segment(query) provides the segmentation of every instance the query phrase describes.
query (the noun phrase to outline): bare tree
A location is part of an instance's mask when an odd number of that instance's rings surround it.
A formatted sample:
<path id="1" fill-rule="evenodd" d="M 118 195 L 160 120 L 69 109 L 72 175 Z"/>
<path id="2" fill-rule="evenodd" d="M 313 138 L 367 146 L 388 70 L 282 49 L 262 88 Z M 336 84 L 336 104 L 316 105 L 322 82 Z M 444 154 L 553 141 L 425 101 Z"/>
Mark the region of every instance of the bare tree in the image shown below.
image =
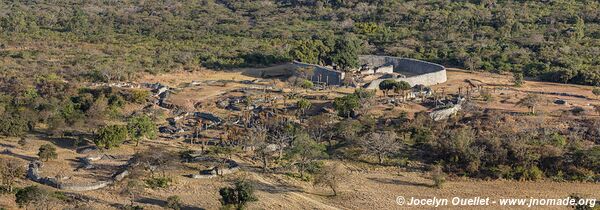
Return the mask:
<path id="1" fill-rule="evenodd" d="M 131 206 L 134 206 L 135 201 L 144 191 L 144 183 L 139 180 L 132 179 L 127 182 L 122 188 L 120 194 L 127 196 L 130 198 Z"/>
<path id="2" fill-rule="evenodd" d="M 309 118 L 307 124 L 307 130 L 310 136 L 314 139 L 319 142 L 328 141 L 330 148 L 332 145 L 331 140 L 334 133 L 334 126 L 332 116 L 325 114 Z"/>
<path id="3" fill-rule="evenodd" d="M 339 163 L 333 163 L 335 164 L 328 165 L 323 168 L 316 176 L 314 180 L 314 185 L 316 185 L 328 187 L 333 191 L 335 197 L 336 196 L 338 195 L 339 188 L 339 184 L 344 182 L 347 176 L 347 174 Z"/>
<path id="4" fill-rule="evenodd" d="M 270 145 L 268 141 L 268 130 L 266 126 L 262 124 L 255 124 L 249 131 L 248 136 L 249 142 L 247 142 L 252 148 L 254 152 L 255 157 L 259 158 L 262 163 L 263 172 L 268 170 L 269 163 L 275 151 Z"/>
<path id="5" fill-rule="evenodd" d="M 295 133 L 292 126 L 289 123 L 285 122 L 280 122 L 276 127 L 272 129 L 271 133 L 272 133 L 269 137 L 271 142 L 277 145 L 278 146 L 277 151 L 278 149 L 278 159 L 281 159 L 283 157 L 283 153 L 284 149 L 290 145 L 292 141 L 295 137 Z"/>
<path id="6" fill-rule="evenodd" d="M 539 95 L 533 94 L 527 94 L 527 96 L 526 96 L 520 100 L 517 104 L 519 106 L 527 107 L 533 115 L 534 113 L 535 115 L 535 108 L 537 107 L 541 100 L 541 98 Z"/>
<path id="7" fill-rule="evenodd" d="M 17 161 L 13 159 L 2 159 L 0 162 L 0 176 L 1 185 L 10 192 L 13 192 L 13 187 L 18 178 L 23 177 L 25 174 L 25 168 Z"/>
<path id="8" fill-rule="evenodd" d="M 385 131 L 383 132 L 373 132 L 363 137 L 363 139 L 361 142 L 361 146 L 369 153 L 377 155 L 379 164 L 383 164 L 383 159 L 389 154 L 395 152 L 399 149 L 401 145 L 396 133 L 392 131 Z"/>

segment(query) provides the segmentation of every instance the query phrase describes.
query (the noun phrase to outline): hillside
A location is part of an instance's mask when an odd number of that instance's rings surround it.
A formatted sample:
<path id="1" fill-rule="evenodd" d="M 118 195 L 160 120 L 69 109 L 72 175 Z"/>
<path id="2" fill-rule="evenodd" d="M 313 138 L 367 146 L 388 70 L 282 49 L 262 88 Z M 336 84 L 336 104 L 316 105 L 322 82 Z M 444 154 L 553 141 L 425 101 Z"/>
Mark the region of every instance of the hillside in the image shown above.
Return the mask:
<path id="1" fill-rule="evenodd" d="M 170 72 L 180 70 L 194 71 L 200 66 L 215 68 L 226 68 L 269 65 L 294 59 L 310 62 L 322 61 L 331 62 L 328 55 L 342 44 L 355 45 L 361 54 L 380 54 L 426 60 L 469 69 L 493 72 L 514 72 L 551 81 L 595 85 L 599 84 L 598 76 L 600 27 L 598 22 L 600 17 L 597 1 L 435 1 L 277 1 L 269 0 L 253 1 L 203 0 L 168 1 L 63 1 L 30 2 L 14 1 L 0 3 L 0 17 L 1 21 L 0 50 L 3 74 L 10 75 L 31 72 L 38 74 L 58 73 L 70 80 L 126 80 L 142 72 Z M 337 43 L 336 37 L 343 37 L 351 43 Z"/>
<path id="2" fill-rule="evenodd" d="M 404 209 L 401 200 L 426 202 L 458 196 L 475 202 L 515 198 L 574 201 L 566 205 L 538 205 L 542 208 L 600 209 L 600 0 L 499 1 L 495 0 L 368 0 L 45 0 L 0 0 L 0 209 L 318 209 Z M 527 205 L 500 206 L 496 203 L 488 208 L 522 209 Z M 432 206 L 409 206 L 427 209 Z"/>
<path id="3" fill-rule="evenodd" d="M 565 181 L 556 181 L 549 177 L 542 180 L 533 181 L 498 179 L 486 180 L 450 175 L 442 189 L 435 188 L 431 173 L 422 169 L 423 163 L 418 160 L 411 160 L 398 166 L 379 166 L 364 162 L 372 159 L 365 157 L 356 160 L 328 161 L 328 164 L 341 163 L 345 176 L 339 184 L 339 196 L 333 196 L 328 188 L 316 186 L 280 172 L 272 173 L 264 173 L 251 153 L 243 152 L 234 155 L 233 159 L 240 163 L 242 172 L 210 179 L 191 179 L 186 175 L 195 173 L 200 165 L 190 164 L 170 169 L 166 175 L 174 180 L 170 186 L 163 189 L 145 189 L 136 199 L 136 204 L 148 209 L 161 209 L 169 196 L 178 195 L 185 209 L 218 209 L 219 203 L 218 189 L 230 185 L 234 180 L 242 178 L 254 184 L 258 201 L 248 205 L 250 209 L 277 209 L 281 208 L 300 209 L 366 209 L 377 208 L 400 209 L 395 200 L 397 196 L 424 198 L 436 197 L 441 198 L 486 196 L 493 199 L 510 198 L 563 198 L 575 194 L 590 198 L 600 197 L 600 185 L 592 182 Z M 564 114 L 576 106 L 582 106 L 588 118 L 598 118 L 589 104 L 596 105 L 600 103 L 591 93 L 591 87 L 528 81 L 521 87 L 511 88 L 511 77 L 506 75 L 493 75 L 454 69 L 449 71 L 448 82 L 432 87 L 436 91 L 454 92 L 469 85 L 466 80 L 477 81 L 486 88 L 498 88 L 491 93 L 494 99 L 489 101 L 473 100 L 482 109 L 497 110 L 497 113 L 527 113 L 527 109 L 515 105 L 514 99 L 523 97 L 529 91 L 549 92 L 548 96 L 539 92 L 546 100 L 563 99 L 570 105 L 547 105 L 539 109 L 537 116 L 513 114 L 515 121 L 568 122 L 564 119 L 577 119 L 578 117 Z M 53 138 L 47 139 L 27 134 L 28 144 L 24 147 L 19 145 L 16 138 L 3 139 L 3 152 L 0 156 L 25 162 L 35 158 L 38 146 L 52 141 L 59 146 L 58 159 L 47 162 L 44 167 L 51 170 L 42 170 L 43 175 L 53 177 L 68 177 L 67 182 L 83 182 L 98 179 L 111 174 L 115 165 L 123 164 L 115 160 L 101 161 L 102 168 L 81 171 L 75 170 L 78 164 L 71 161 L 83 156 L 73 150 L 68 139 Z M 242 72 L 232 72 L 226 73 L 210 71 L 144 77 L 137 82 L 158 82 L 182 87 L 173 97 L 184 96 L 205 104 L 203 110 L 221 114 L 219 108 L 209 105 L 233 94 L 237 88 L 251 87 L 243 84 L 216 85 L 211 88 L 186 87 L 182 84 L 206 82 L 223 80 L 242 81 L 249 78 L 242 76 Z M 123 183 L 112 187 L 88 192 L 67 192 L 67 203 L 59 202 L 48 204 L 52 209 L 73 206 L 88 209 L 118 209 L 129 204 L 129 197 L 122 194 Z M 155 140 L 142 142 L 140 148 L 130 143 L 100 154 L 116 157 L 124 157 L 131 156 L 138 152 L 158 147 L 168 151 L 179 151 L 187 149 L 201 149 L 203 145 L 191 145 L 184 139 L 159 138 Z M 405 105 L 391 110 L 384 105 L 380 105 L 371 111 L 374 117 L 389 118 L 402 111 L 415 113 L 424 108 L 416 103 L 409 102 Z M 15 207 L 13 196 L 4 194 L 0 198 L 0 205 L 10 209 Z M 196 102 L 172 100 L 177 106 L 188 107 Z M 17 182 L 19 186 L 26 186 L 34 183 L 26 180 Z M 337 89 L 329 94 L 340 94 L 349 90 Z M 557 93 L 569 94 L 577 97 L 552 95 Z M 526 118 L 541 118 L 536 120 Z M 549 208 L 560 208 L 555 206 Z"/>

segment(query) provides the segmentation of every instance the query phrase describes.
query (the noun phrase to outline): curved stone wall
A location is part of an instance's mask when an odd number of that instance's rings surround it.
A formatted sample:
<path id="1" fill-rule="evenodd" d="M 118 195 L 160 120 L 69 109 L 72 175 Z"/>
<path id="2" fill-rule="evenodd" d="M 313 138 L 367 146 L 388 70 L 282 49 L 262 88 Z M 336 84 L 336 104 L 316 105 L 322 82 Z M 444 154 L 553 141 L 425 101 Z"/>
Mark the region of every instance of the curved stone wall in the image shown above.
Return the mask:
<path id="1" fill-rule="evenodd" d="M 413 59 L 384 56 L 365 55 L 359 57 L 361 65 L 365 64 L 370 65 L 375 67 L 393 65 L 394 67 L 394 72 L 400 73 L 409 74 L 407 77 L 394 79 L 397 81 L 407 81 L 412 87 L 419 84 L 429 86 L 447 82 L 446 70 L 444 66 L 429 62 Z M 377 89 L 381 81 L 386 79 L 379 79 L 371 82 L 367 87 L 367 89 Z"/>
<path id="2" fill-rule="evenodd" d="M 29 163 L 27 174 L 27 178 L 33 181 L 56 188 L 61 190 L 74 191 L 90 191 L 99 189 L 104 188 L 116 182 L 120 181 L 124 178 L 129 175 L 128 167 L 133 164 L 129 162 L 125 165 L 111 177 L 111 179 L 104 181 L 100 181 L 88 183 L 77 183 L 79 184 L 71 183 L 67 183 L 60 181 L 55 178 L 48 177 L 44 177 L 40 175 L 40 169 L 43 165 L 43 163 L 39 161 L 33 161 Z M 92 158 L 87 161 L 91 161 L 95 158 Z"/>

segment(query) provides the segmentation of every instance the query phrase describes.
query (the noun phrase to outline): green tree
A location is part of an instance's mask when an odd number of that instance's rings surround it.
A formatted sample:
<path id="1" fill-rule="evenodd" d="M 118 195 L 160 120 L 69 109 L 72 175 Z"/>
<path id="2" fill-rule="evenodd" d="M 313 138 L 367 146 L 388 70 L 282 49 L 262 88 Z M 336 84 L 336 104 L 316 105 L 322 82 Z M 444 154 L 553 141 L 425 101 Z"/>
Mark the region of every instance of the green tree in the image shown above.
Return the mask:
<path id="1" fill-rule="evenodd" d="M 8 113 L 3 113 L 5 114 L 0 115 L 0 135 L 8 136 L 12 136 L 13 137 L 22 135 L 27 129 L 27 121 L 20 116 L 16 116 Z"/>
<path id="2" fill-rule="evenodd" d="M 523 81 L 524 77 L 523 79 L 523 73 L 521 72 L 513 72 L 513 80 L 514 84 L 516 87 L 520 87 L 522 86 L 524 82 Z"/>
<path id="3" fill-rule="evenodd" d="M 48 161 L 50 159 L 55 159 L 59 156 L 58 155 L 56 151 L 56 147 L 51 144 L 44 144 L 39 148 L 38 155 L 40 159 L 44 161 Z"/>
<path id="4" fill-rule="evenodd" d="M 129 137 L 135 141 L 136 142 L 136 146 L 138 146 L 141 139 L 145 138 L 149 139 L 156 138 L 157 134 L 157 129 L 155 124 L 150 117 L 145 115 L 140 115 L 142 116 L 135 116 L 129 119 L 128 123 L 127 124 L 127 128 L 129 132 Z"/>
<path id="5" fill-rule="evenodd" d="M 596 97 L 600 96 L 600 88 L 594 88 L 592 91 L 592 92 Z"/>
<path id="6" fill-rule="evenodd" d="M 99 148 L 110 149 L 114 147 L 117 147 L 123 143 L 127 139 L 128 131 L 127 127 L 122 125 L 111 125 L 102 127 L 98 130 L 94 139 L 94 142 Z"/>
<path id="7" fill-rule="evenodd" d="M 219 189 L 219 193 L 221 197 L 220 201 L 225 209 L 235 209 L 240 210 L 244 209 L 247 203 L 256 201 L 258 200 L 254 193 L 254 186 L 250 182 L 243 180 L 238 180 L 234 183 L 234 187 L 226 187 Z"/>
<path id="8" fill-rule="evenodd" d="M 323 158 L 328 156 L 325 152 L 326 149 L 324 145 L 318 143 L 314 140 L 306 133 L 299 133 L 296 137 L 292 143 L 290 148 L 287 152 L 287 158 L 295 163 L 292 165 L 298 165 L 301 177 L 304 177 L 304 174 L 308 168 L 312 167 L 318 159 Z"/>
<path id="9" fill-rule="evenodd" d="M 399 85 L 398 82 L 392 79 L 387 79 L 379 83 L 379 89 L 383 91 L 385 96 L 389 95 L 388 94 L 388 91 L 393 90 Z"/>
<path id="10" fill-rule="evenodd" d="M 322 55 L 327 54 L 332 50 L 324 44 L 321 40 L 313 40 L 307 39 L 309 40 L 302 40 L 296 41 L 293 48 L 291 49 L 289 53 L 292 58 L 301 62 L 315 64 L 322 64 Z"/>
<path id="11" fill-rule="evenodd" d="M 336 98 L 333 103 L 334 107 L 337 111 L 339 116 L 350 118 L 350 116 L 354 113 L 356 109 L 360 107 L 360 101 L 358 97 L 354 94 L 350 94 L 345 96 Z"/>
<path id="12" fill-rule="evenodd" d="M 353 35 L 348 34 L 338 38 L 336 41 L 335 47 L 331 57 L 331 61 L 340 67 L 341 70 L 347 71 L 353 68 L 359 68 L 359 62 L 358 57 L 360 50 L 361 42 Z"/>
<path id="13" fill-rule="evenodd" d="M 309 100 L 303 98 L 299 100 L 298 100 L 296 104 L 296 105 L 301 112 L 302 115 L 304 115 L 307 109 L 308 111 L 312 105 L 312 104 Z"/>
<path id="14" fill-rule="evenodd" d="M 32 185 L 24 188 L 17 191 L 15 195 L 15 201 L 19 207 L 23 208 L 28 206 L 30 205 L 39 206 L 37 207 L 42 206 L 48 201 L 52 198 L 50 192 L 47 191 L 41 188 Z"/>
<path id="15" fill-rule="evenodd" d="M 404 99 L 405 97 L 405 91 L 410 90 L 412 88 L 410 84 L 408 82 L 404 81 L 401 81 L 397 83 L 397 84 L 394 88 L 394 90 L 397 94 L 399 91 Z"/>

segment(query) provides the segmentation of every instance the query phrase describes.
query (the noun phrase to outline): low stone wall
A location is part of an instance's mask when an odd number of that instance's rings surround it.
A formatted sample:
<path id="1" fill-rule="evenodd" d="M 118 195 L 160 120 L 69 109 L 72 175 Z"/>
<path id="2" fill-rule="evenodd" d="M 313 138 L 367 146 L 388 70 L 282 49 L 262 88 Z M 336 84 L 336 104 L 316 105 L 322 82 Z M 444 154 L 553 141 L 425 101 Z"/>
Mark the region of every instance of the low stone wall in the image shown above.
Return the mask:
<path id="1" fill-rule="evenodd" d="M 43 163 L 39 161 L 31 161 L 29 165 L 27 173 L 27 178 L 33 181 L 56 188 L 61 190 L 74 191 L 90 191 L 99 189 L 104 188 L 116 182 L 120 181 L 129 175 L 128 167 L 129 167 L 131 163 L 124 165 L 123 168 L 113 175 L 110 180 L 105 181 L 101 181 L 89 183 L 65 183 L 54 178 L 40 176 L 40 169 L 43 165 Z M 92 157 L 83 159 L 87 161 L 91 161 L 100 159 L 102 158 Z"/>
<path id="2" fill-rule="evenodd" d="M 223 168 L 215 167 L 211 169 L 202 171 L 198 174 L 194 174 L 190 175 L 191 178 L 198 179 L 204 179 L 213 178 L 219 176 L 231 174 L 238 172 L 240 169 L 239 164 L 236 162 L 230 159 L 226 160 L 227 167 Z"/>
<path id="3" fill-rule="evenodd" d="M 438 121 L 445 120 L 455 115 L 462 109 L 462 105 L 464 101 L 464 99 L 460 98 L 462 99 L 459 99 L 457 104 L 449 108 L 433 111 L 430 113 L 430 117 L 435 121 Z"/>

